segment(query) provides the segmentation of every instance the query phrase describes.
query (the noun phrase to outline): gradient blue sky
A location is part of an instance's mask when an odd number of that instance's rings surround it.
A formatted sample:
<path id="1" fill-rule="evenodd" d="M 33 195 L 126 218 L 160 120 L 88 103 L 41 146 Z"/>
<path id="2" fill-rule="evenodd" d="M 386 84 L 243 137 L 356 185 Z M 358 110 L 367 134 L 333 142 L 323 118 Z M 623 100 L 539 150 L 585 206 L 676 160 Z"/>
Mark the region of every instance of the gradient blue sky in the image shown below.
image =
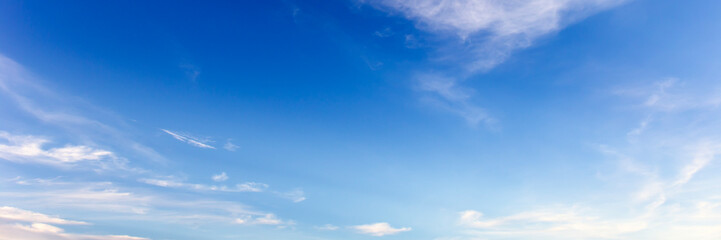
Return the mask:
<path id="1" fill-rule="evenodd" d="M 169 1 L 26 1 L 4 0 L 0 2 L 0 240 L 9 239 L 157 239 L 313 239 L 421 239 L 444 240 L 517 239 L 721 239 L 721 84 L 721 1 L 581 0 L 369 0 L 309 1 L 281 0 L 221 2 Z"/>

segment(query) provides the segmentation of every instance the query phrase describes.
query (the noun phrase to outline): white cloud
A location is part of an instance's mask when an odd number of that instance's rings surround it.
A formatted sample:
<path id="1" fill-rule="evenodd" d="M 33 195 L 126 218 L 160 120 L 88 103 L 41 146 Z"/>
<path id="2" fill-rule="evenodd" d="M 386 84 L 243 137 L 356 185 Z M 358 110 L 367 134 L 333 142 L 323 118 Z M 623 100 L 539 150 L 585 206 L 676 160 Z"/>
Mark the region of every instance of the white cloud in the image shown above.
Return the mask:
<path id="1" fill-rule="evenodd" d="M 39 213 L 34 212 L 16 208 L 7 206 L 2 206 L 4 207 L 0 207 L 0 219 L 14 221 L 29 222 L 44 223 L 59 224 L 84 225 L 88 223 L 78 221 L 66 220 L 64 219 L 53 217 Z"/>
<path id="2" fill-rule="evenodd" d="M 602 239 L 617 238 L 623 234 L 635 232 L 645 229 L 648 226 L 646 222 L 638 220 L 602 220 L 598 217 L 588 215 L 583 213 L 578 208 L 547 209 L 524 212 L 509 216 L 499 218 L 483 219 L 483 214 L 473 210 L 464 211 L 460 213 L 460 223 L 465 226 L 478 229 L 483 229 L 482 234 L 492 236 L 522 236 L 543 238 L 548 237 L 554 239 Z"/>
<path id="3" fill-rule="evenodd" d="M 25 179 L 19 176 L 16 177 L 11 179 L 8 179 L 9 182 L 14 182 L 15 184 L 22 185 L 52 185 L 61 184 L 61 183 L 57 181 L 60 177 L 56 177 L 51 179 L 45 179 L 41 178 L 29 179 L 25 180 Z"/>
<path id="4" fill-rule="evenodd" d="M 703 142 L 694 147 L 693 151 L 694 153 L 692 161 L 682 168 L 680 173 L 676 181 L 672 185 L 672 187 L 677 187 L 687 183 L 692 179 L 694 175 L 709 164 L 713 160 L 715 156 L 721 153 L 721 144 L 709 142 Z"/>
<path id="5" fill-rule="evenodd" d="M 391 227 L 388 223 L 384 222 L 379 222 L 381 223 L 377 223 L 362 225 L 353 226 L 351 227 L 360 233 L 369 235 L 374 236 L 379 236 L 391 235 L 412 230 L 410 227 L 396 228 Z"/>
<path id="6" fill-rule="evenodd" d="M 162 187 L 179 188 L 184 188 L 193 190 L 206 191 L 238 192 L 261 192 L 268 188 L 268 185 L 263 183 L 249 182 L 241 183 L 234 185 L 236 186 L 229 187 L 225 185 L 218 186 L 212 185 L 198 184 L 186 183 L 181 181 L 169 179 L 157 179 L 143 178 L 138 181 L 148 184 Z"/>
<path id="7" fill-rule="evenodd" d="M 256 224 L 269 225 L 278 225 L 284 223 L 273 214 L 268 214 L 261 217 L 256 218 L 255 221 Z"/>
<path id="8" fill-rule="evenodd" d="M 216 148 L 212 146 L 207 144 L 209 141 L 191 136 L 187 134 L 170 131 L 165 129 L 160 129 L 174 138 L 178 140 L 189 144 L 189 145 L 201 148 L 215 149 Z"/>
<path id="9" fill-rule="evenodd" d="M 649 116 L 647 118 L 641 121 L 640 122 L 638 126 L 630 131 L 626 134 L 629 141 L 633 142 L 637 140 L 636 138 L 644 132 L 648 127 L 652 120 Z"/>
<path id="10" fill-rule="evenodd" d="M 254 182 L 246 182 L 233 185 L 235 186 L 219 185 L 212 185 L 189 183 L 177 179 L 173 177 L 161 178 L 163 179 L 153 178 L 142 178 L 137 181 L 144 183 L 160 187 L 175 188 L 179 188 L 200 191 L 236 192 L 264 192 L 270 187 L 267 184 Z M 306 200 L 305 193 L 300 189 L 296 189 L 286 192 L 272 191 L 272 193 L 280 197 L 288 199 L 296 203 Z M 228 178 L 224 172 L 218 175 L 214 175 L 212 179 L 217 182 L 226 181 Z"/>
<path id="11" fill-rule="evenodd" d="M 51 141 L 42 137 L 21 135 L 15 135 L 5 132 L 0 131 L 0 139 L 5 140 L 7 144 L 0 144 L 0 158 L 10 161 L 25 163 L 38 163 L 59 166 L 70 166 L 76 163 L 85 162 L 94 162 L 99 166 L 101 160 L 107 160 L 111 161 L 122 166 L 123 162 L 116 158 L 112 152 L 81 145 L 67 145 L 63 147 L 46 149 L 42 147 Z"/>
<path id="12" fill-rule="evenodd" d="M 266 215 L 257 216 L 255 217 L 247 215 L 240 218 L 236 218 L 234 222 L 234 223 L 238 224 L 251 225 L 281 225 L 288 224 L 292 225 L 294 223 L 290 222 L 286 222 L 282 220 L 277 218 L 274 214 L 264 214 Z"/>
<path id="13" fill-rule="evenodd" d="M 174 223 L 194 225 L 211 224 L 228 224 L 235 223 L 239 216 L 244 216 L 240 219 L 252 219 L 252 224 L 263 224 L 270 225 L 276 220 L 281 221 L 283 225 L 289 225 L 293 221 L 283 221 L 278 219 L 275 214 L 255 210 L 236 201 L 230 202 L 207 199 L 202 196 L 197 197 L 187 196 L 182 197 L 155 191 L 130 191 L 108 183 L 78 182 L 58 182 L 52 186 L 39 183 L 34 185 L 21 184 L 22 190 L 18 191 L 6 191 L 0 192 L 0 198 L 5 202 L 20 206 L 42 206 L 47 209 L 60 209 L 67 211 L 81 212 L 85 216 L 94 216 L 98 215 L 104 218 L 119 220 L 143 220 L 154 222 Z"/>
<path id="14" fill-rule="evenodd" d="M 4 192 L 0 192 L 0 196 L 8 200 L 12 199 L 25 204 L 34 204 L 39 206 L 81 209 L 97 211 L 120 213 L 143 214 L 148 213 L 150 203 L 153 198 L 146 196 L 141 196 L 128 192 L 121 191 L 117 188 L 113 188 L 108 184 L 88 184 L 88 187 L 56 189 L 43 189 L 42 191 Z"/>
<path id="15" fill-rule="evenodd" d="M 235 151 L 240 148 L 236 145 L 232 143 L 230 139 L 225 143 L 226 144 L 222 147 L 228 151 Z"/>
<path id="16" fill-rule="evenodd" d="M 721 93 L 718 86 L 710 86 L 707 84 L 699 85 L 695 85 L 677 78 L 670 77 L 663 80 L 654 82 L 654 83 L 641 86 L 628 86 L 620 87 L 613 92 L 618 95 L 637 98 L 641 100 L 640 106 L 653 112 L 659 112 L 670 113 L 693 109 L 700 110 L 707 110 L 716 108 L 721 106 Z"/>
<path id="17" fill-rule="evenodd" d="M 228 180 L 228 177 L 226 173 L 225 172 L 221 172 L 223 173 L 215 175 L 212 176 L 212 180 L 218 182 L 222 182 Z"/>
<path id="18" fill-rule="evenodd" d="M 454 36 L 460 38 L 462 47 L 458 50 L 448 54 L 442 58 L 447 60 L 452 55 L 465 55 L 462 59 L 471 71 L 489 69 L 506 59 L 513 50 L 530 46 L 534 40 L 542 36 L 558 31 L 568 24 L 594 13 L 620 4 L 625 0 L 529 0 L 507 1 L 482 0 L 361 0 L 379 8 L 390 12 L 399 13 L 405 17 L 416 22 L 419 28 L 436 34 Z"/>
<path id="19" fill-rule="evenodd" d="M 612 0 L 531 0 L 509 1 L 475 0 L 380 0 L 378 1 L 370 1 L 400 12 L 409 18 L 419 21 L 424 28 L 433 31 L 453 31 L 462 36 L 467 36 L 479 32 L 489 32 L 496 36 L 503 36 L 520 34 L 529 35 L 538 35 L 559 29 L 567 18 L 565 15 L 572 15 L 580 12 L 595 11 L 615 5 L 624 1 Z"/>
<path id="20" fill-rule="evenodd" d="M 15 240 L 19 239 L 28 240 L 101 240 L 144 240 L 145 238 L 122 235 L 93 235 L 65 233 L 63 229 L 49 224 L 69 225 L 88 224 L 84 222 L 67 220 L 54 217 L 50 217 L 44 214 L 29 211 L 12 207 L 5 206 L 0 208 L 0 234 L 0 240 Z M 23 224 L 20 222 L 26 222 L 31 224 Z"/>

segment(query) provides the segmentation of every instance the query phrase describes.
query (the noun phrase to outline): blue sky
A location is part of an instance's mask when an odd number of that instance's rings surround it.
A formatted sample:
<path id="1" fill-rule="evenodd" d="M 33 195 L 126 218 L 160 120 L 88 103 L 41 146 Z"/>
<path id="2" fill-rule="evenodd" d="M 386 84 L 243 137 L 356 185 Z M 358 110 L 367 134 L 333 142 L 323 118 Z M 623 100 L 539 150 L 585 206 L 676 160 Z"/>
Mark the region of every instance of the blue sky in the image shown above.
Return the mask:
<path id="1" fill-rule="evenodd" d="M 721 239 L 721 82 L 720 1 L 580 0 L 427 0 L 255 1 L 202 3 L 189 1 L 101 2 L 94 1 L 40 2 L 7 0 L 0 5 L 0 239 L 313 239 L 422 239 L 443 240 L 520 239 Z"/>

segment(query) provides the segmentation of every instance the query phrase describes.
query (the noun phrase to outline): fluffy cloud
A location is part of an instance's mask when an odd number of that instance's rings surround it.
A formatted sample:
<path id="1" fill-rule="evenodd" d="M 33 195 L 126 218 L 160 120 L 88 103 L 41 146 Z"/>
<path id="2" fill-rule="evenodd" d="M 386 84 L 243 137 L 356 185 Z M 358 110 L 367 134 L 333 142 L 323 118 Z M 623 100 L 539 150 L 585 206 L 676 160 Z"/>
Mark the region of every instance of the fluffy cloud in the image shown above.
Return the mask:
<path id="1" fill-rule="evenodd" d="M 374 236 L 380 236 L 391 235 L 412 230 L 408 227 L 399 228 L 395 228 L 391 227 L 388 223 L 384 222 L 379 222 L 381 223 L 377 223 L 362 225 L 353 226 L 351 227 L 360 233 L 369 235 Z"/>

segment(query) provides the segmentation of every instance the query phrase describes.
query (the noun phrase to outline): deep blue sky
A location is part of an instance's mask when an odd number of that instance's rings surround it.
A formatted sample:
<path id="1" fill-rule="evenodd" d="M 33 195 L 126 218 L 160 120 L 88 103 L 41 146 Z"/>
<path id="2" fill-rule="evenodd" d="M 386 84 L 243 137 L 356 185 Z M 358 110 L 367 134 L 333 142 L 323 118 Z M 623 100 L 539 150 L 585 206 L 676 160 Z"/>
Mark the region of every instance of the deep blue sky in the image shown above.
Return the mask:
<path id="1" fill-rule="evenodd" d="M 715 1 L 575 0 L 470 1 L 394 0 L 192 2 L 184 1 L 104 2 L 93 1 L 52 2 L 0 0 L 0 207 L 0 239 L 107 239 L 110 234 L 156 239 L 422 239 L 449 240 L 498 239 L 718 239 L 721 235 L 721 193 L 716 156 L 721 153 L 721 44 L 721 3 Z"/>

